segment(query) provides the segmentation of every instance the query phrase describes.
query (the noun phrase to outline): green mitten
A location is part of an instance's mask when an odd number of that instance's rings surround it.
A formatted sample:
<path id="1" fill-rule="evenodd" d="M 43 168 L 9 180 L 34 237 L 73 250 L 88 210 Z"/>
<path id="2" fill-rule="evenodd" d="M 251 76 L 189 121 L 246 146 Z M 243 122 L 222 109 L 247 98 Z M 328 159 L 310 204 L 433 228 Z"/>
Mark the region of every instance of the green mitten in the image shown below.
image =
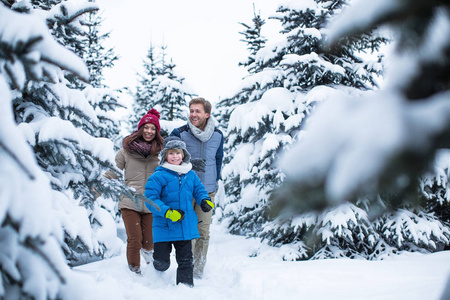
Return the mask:
<path id="1" fill-rule="evenodd" d="M 180 222 L 184 219 L 185 213 L 183 210 L 175 209 L 168 209 L 166 213 L 165 214 L 165 218 L 167 218 L 174 222 Z"/>
<path id="2" fill-rule="evenodd" d="M 201 202 L 201 208 L 203 212 L 207 212 L 211 211 L 214 207 L 214 203 L 208 199 L 203 199 Z"/>

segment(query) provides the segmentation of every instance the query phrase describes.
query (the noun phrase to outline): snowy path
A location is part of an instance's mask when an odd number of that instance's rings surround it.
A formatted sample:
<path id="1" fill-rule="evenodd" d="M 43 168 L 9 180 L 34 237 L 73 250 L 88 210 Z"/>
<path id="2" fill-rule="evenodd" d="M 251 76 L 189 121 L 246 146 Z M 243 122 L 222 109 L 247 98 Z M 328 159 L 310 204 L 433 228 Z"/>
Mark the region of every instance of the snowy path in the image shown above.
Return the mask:
<path id="1" fill-rule="evenodd" d="M 281 299 L 286 300 L 291 299 L 376 300 L 425 300 L 438 300 L 443 290 L 450 271 L 450 250 L 429 255 L 412 254 L 385 261 L 339 260 L 331 260 L 292 262 L 281 262 L 274 259 L 252 258 L 248 256 L 259 246 L 255 240 L 234 236 L 221 232 L 219 227 L 213 225 L 207 268 L 203 279 L 195 281 L 195 288 L 175 285 L 176 263 L 172 255 L 172 265 L 166 273 L 158 274 L 151 265 L 143 267 L 143 276 L 133 275 L 127 268 L 124 247 L 121 256 L 77 267 L 76 270 L 89 273 L 95 278 L 96 284 L 102 286 L 102 292 L 96 299 L 123 299 L 137 300 L 142 299 L 173 299 L 184 300 L 223 299 L 268 300 Z"/>

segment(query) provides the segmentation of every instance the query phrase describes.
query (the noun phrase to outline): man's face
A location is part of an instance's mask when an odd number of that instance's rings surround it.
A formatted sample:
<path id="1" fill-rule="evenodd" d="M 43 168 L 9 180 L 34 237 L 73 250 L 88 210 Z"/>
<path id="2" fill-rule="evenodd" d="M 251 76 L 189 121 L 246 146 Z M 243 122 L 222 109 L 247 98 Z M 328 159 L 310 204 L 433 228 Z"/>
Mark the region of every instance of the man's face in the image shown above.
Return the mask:
<path id="1" fill-rule="evenodd" d="M 210 114 L 205 112 L 204 107 L 202 104 L 192 104 L 190 107 L 190 113 L 189 118 L 191 123 L 198 128 L 202 130 L 204 130 L 208 117 L 209 119 Z"/>

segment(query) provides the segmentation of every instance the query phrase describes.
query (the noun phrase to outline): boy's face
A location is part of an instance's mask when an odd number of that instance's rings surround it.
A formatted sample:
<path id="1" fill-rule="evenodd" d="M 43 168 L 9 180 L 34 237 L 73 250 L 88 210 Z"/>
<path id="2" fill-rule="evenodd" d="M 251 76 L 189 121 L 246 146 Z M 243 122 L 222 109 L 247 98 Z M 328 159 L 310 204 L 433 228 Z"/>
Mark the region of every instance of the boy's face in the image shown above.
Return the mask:
<path id="1" fill-rule="evenodd" d="M 168 149 L 166 153 L 167 157 L 167 159 L 166 159 L 169 164 L 175 165 L 179 165 L 182 163 L 183 155 L 183 151 L 180 149 Z"/>

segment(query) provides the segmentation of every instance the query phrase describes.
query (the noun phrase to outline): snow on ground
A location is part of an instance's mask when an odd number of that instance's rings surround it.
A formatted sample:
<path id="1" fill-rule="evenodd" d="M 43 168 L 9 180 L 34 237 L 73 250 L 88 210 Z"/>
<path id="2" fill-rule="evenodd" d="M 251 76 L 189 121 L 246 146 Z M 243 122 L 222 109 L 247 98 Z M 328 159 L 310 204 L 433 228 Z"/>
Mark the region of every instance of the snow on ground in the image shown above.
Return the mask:
<path id="1" fill-rule="evenodd" d="M 76 267 L 77 271 L 90 274 L 102 292 L 95 298 L 108 300 L 125 299 L 135 300 L 142 299 L 177 299 L 181 300 L 226 299 L 244 299 L 248 300 L 281 299 L 286 300 L 291 299 L 376 300 L 416 300 L 439 300 L 450 272 L 450 250 L 429 255 L 417 254 L 408 254 L 381 261 L 373 261 L 342 259 L 290 262 L 250 256 L 260 245 L 257 240 L 228 234 L 218 225 L 213 225 L 207 267 L 203 278 L 194 282 L 195 287 L 191 288 L 181 285 L 175 285 L 176 263 L 173 255 L 170 269 L 163 273 L 156 272 L 151 265 L 144 265 L 142 277 L 131 273 L 127 267 L 124 244 L 121 254 L 113 258 Z"/>

